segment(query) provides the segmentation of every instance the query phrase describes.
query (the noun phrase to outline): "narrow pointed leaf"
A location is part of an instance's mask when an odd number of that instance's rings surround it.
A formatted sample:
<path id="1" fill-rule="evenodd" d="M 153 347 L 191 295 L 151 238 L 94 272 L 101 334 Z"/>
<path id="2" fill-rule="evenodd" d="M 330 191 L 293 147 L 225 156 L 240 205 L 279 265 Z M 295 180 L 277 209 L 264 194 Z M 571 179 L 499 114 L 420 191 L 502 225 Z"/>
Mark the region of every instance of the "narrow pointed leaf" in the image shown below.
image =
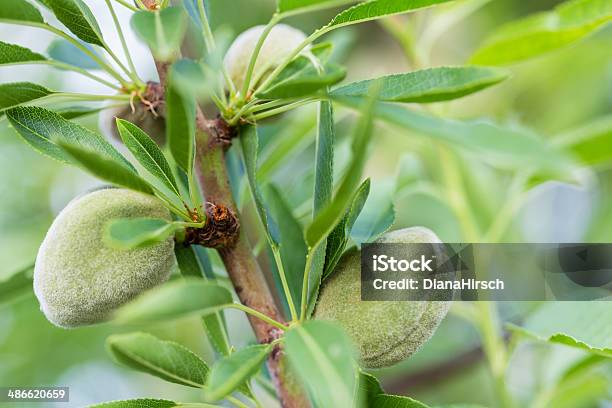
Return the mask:
<path id="1" fill-rule="evenodd" d="M 148 11 L 139 11 L 133 15 L 131 23 L 133 28 L 141 40 L 148 45 L 156 59 L 162 61 L 169 61 L 177 56 L 187 28 L 187 16 L 183 9 L 178 7 L 169 7 L 159 11 L 152 12 Z"/>
<path id="2" fill-rule="evenodd" d="M 203 279 L 207 281 L 215 282 L 214 278 L 209 278 L 205 268 L 212 268 L 206 252 L 202 256 L 198 251 L 206 251 L 206 248 L 198 248 L 190 246 L 175 245 L 175 253 L 180 271 L 182 276 L 187 277 Z M 222 310 L 202 317 L 202 322 L 205 330 L 212 345 L 217 352 L 224 356 L 231 354 L 231 348 L 226 327 L 224 322 Z"/>
<path id="3" fill-rule="evenodd" d="M 258 138 L 257 130 L 256 126 L 247 126 L 242 129 L 240 137 L 241 150 L 250 190 L 258 212 L 259 217 L 265 229 L 269 243 L 277 248 L 280 241 L 278 229 L 276 222 L 265 205 L 257 180 Z"/>
<path id="4" fill-rule="evenodd" d="M 104 239 L 107 244 L 112 247 L 123 250 L 128 250 L 155 244 L 166 240 L 176 232 L 184 227 L 177 223 L 172 223 L 165 219 L 149 218 L 124 218 L 111 220 L 107 225 Z"/>
<path id="5" fill-rule="evenodd" d="M 116 185 L 149 194 L 153 194 L 153 191 L 149 184 L 139 176 L 136 172 L 131 169 L 124 167 L 115 160 L 88 149 L 85 149 L 81 147 L 63 142 L 59 142 L 60 147 L 69 154 L 71 158 L 96 177 Z"/>
<path id="6" fill-rule="evenodd" d="M 270 212 L 275 219 L 283 221 L 278 226 L 280 242 L 279 249 L 285 274 L 291 294 L 297 310 L 300 310 L 301 300 L 301 293 L 307 249 L 304 239 L 303 230 L 300 224 L 295 218 L 290 207 L 283 197 L 282 193 L 274 186 L 270 185 L 265 191 L 265 195 L 269 208 Z"/>
<path id="7" fill-rule="evenodd" d="M 137 322 L 152 322 L 173 319 L 191 315 L 202 315 L 214 312 L 224 306 L 232 303 L 231 293 L 225 288 L 214 283 L 192 278 L 173 281 L 147 292 L 132 302 L 118 310 L 116 315 L 117 321 L 124 323 Z"/>
<path id="8" fill-rule="evenodd" d="M 352 146 L 352 155 L 350 163 L 334 198 L 314 219 L 306 232 L 306 242 L 312 248 L 316 246 L 333 230 L 343 217 L 360 182 L 362 171 L 365 164 L 367 151 L 373 130 L 373 109 L 375 105 L 373 97 L 368 97 L 365 104 L 362 107 L 360 120 L 355 127 Z"/>
<path id="9" fill-rule="evenodd" d="M 370 191 L 370 181 L 368 178 L 358 189 L 355 194 L 350 205 L 342 219 L 328 236 L 327 241 L 326 253 L 324 270 L 322 280 L 325 280 L 333 271 L 345 249 L 350 239 L 350 235 L 353 227 L 365 204 Z"/>
<path id="10" fill-rule="evenodd" d="M 17 23 L 22 22 L 39 23 L 43 24 L 44 20 L 39 10 L 27 1 L 23 0 L 2 0 L 2 7 L 0 7 L 0 22 L 5 21 L 3 22 Z"/>
<path id="11" fill-rule="evenodd" d="M 285 350 L 290 363 L 316 402 L 319 407 L 353 407 L 357 393 L 358 379 L 357 365 L 354 359 L 354 350 L 351 341 L 341 329 L 330 322 L 310 320 L 287 331 L 285 338 Z"/>
<path id="12" fill-rule="evenodd" d="M 330 101 L 324 101 L 319 104 L 318 123 L 318 130 L 316 139 L 315 168 L 315 180 L 313 206 L 313 220 L 330 203 L 333 196 L 334 148 L 335 136 L 333 106 Z M 323 274 L 326 254 L 327 242 L 323 241 L 320 246 L 316 248 L 313 256 L 312 267 L 309 274 L 309 297 L 308 312 L 309 316 L 313 312 L 316 302 Z"/>
<path id="13" fill-rule="evenodd" d="M 69 106 L 53 110 L 57 113 L 64 119 L 70 120 L 82 117 L 99 113 L 103 108 L 94 108 L 78 106 Z"/>
<path id="14" fill-rule="evenodd" d="M 449 0 L 373 0 L 360 3 L 338 14 L 326 27 L 332 28 L 355 24 L 373 20 L 388 16 L 410 12 L 448 2 Z"/>
<path id="15" fill-rule="evenodd" d="M 220 400 L 240 387 L 254 375 L 256 374 L 273 348 L 270 344 L 250 346 L 233 353 L 229 356 L 222 359 L 213 366 L 210 374 L 205 395 L 207 400 L 214 401 Z"/>
<path id="16" fill-rule="evenodd" d="M 38 53 L 34 52 L 27 48 L 18 45 L 12 44 L 7 43 L 0 41 L 0 65 L 13 64 L 41 61 L 45 61 L 48 59 L 46 57 Z"/>
<path id="17" fill-rule="evenodd" d="M 180 168 L 187 174 L 192 174 L 195 154 L 195 122 L 196 102 L 193 94 L 183 89 L 175 83 L 173 70 L 171 70 L 169 84 L 166 91 L 166 129 L 168 144 L 173 157 Z"/>
<path id="18" fill-rule="evenodd" d="M 336 7 L 356 2 L 358 0 L 278 0 L 277 9 L 279 13 L 290 14 L 294 14 L 315 11 L 327 8 Z"/>
<path id="19" fill-rule="evenodd" d="M 408 397 L 392 395 L 380 394 L 374 398 L 372 407 L 383 408 L 429 408 L 428 406 L 418 401 Z"/>
<path id="20" fill-rule="evenodd" d="M 124 143 L 141 165 L 167 187 L 171 191 L 175 193 L 177 197 L 181 197 L 177 183 L 170 166 L 164 155 L 156 143 L 141 129 L 137 126 L 123 119 L 117 119 L 117 126 L 121 137 Z"/>
<path id="21" fill-rule="evenodd" d="M 178 406 L 178 403 L 169 400 L 153 399 L 144 398 L 142 399 L 124 400 L 112 401 L 98 404 L 90 405 L 86 408 L 173 408 Z"/>
<path id="22" fill-rule="evenodd" d="M 14 128 L 34 149 L 53 158 L 69 164 L 78 164 L 75 160 L 58 146 L 58 142 L 62 142 L 94 151 L 110 159 L 126 169 L 135 172 L 134 167 L 107 141 L 99 134 L 63 118 L 60 114 L 43 108 L 31 106 L 21 106 L 6 111 L 7 117 Z"/>
<path id="23" fill-rule="evenodd" d="M 101 69 L 100 65 L 80 49 L 73 44 L 64 39 L 57 39 L 51 43 L 47 50 L 48 55 L 54 60 L 59 61 L 74 66 L 89 70 L 97 70 Z M 84 43 L 83 46 L 89 49 L 93 53 L 97 55 L 101 59 L 105 59 L 101 56 L 100 56 L 93 46 Z"/>
<path id="24" fill-rule="evenodd" d="M 397 180 L 383 180 L 385 181 L 373 184 L 371 193 L 353 226 L 350 235 L 351 239 L 358 245 L 365 243 L 371 242 L 387 231 L 393 224 L 395 220 L 395 210 L 393 202 L 397 183 Z"/>
<path id="25" fill-rule="evenodd" d="M 29 82 L 18 82 L 16 83 L 10 83 L 0 84 L 0 112 L 10 108 L 48 96 L 56 92 L 40 85 Z"/>
<path id="26" fill-rule="evenodd" d="M 516 332 L 541 341 L 560 344 L 585 350 L 591 353 L 612 358 L 612 319 L 610 319 L 610 306 L 609 301 L 595 301 L 591 302 L 551 302 L 543 304 L 538 310 L 528 317 L 521 327 L 510 325 L 511 329 Z"/>
<path id="27" fill-rule="evenodd" d="M 535 14 L 520 20 L 509 23 L 497 29 L 474 54 L 470 61 L 477 64 L 500 65 L 518 62 L 544 54 L 569 45 L 582 39 L 612 20 L 612 5 L 609 1 L 593 0 L 576 0 L 563 3 L 551 11 Z"/>
<path id="28" fill-rule="evenodd" d="M 93 14 L 87 5 L 81 0 L 41 0 L 68 29 L 80 39 L 88 43 L 103 46 L 104 42 L 100 28 Z"/>
<path id="29" fill-rule="evenodd" d="M 547 143 L 540 137 L 528 131 L 507 128 L 484 121 L 462 121 L 435 117 L 428 114 L 409 110 L 400 106 L 382 103 L 378 103 L 372 113 L 375 117 L 385 122 L 424 136 L 433 138 L 467 150 L 480 159 L 498 168 L 513 169 L 520 169 L 531 168 L 550 174 L 565 174 L 574 167 L 571 157 L 559 149 Z M 350 98 L 336 98 L 342 104 L 356 108 L 361 107 L 361 100 Z"/>
<path id="30" fill-rule="evenodd" d="M 508 73 L 498 69 L 483 67 L 439 67 L 402 74 L 391 75 L 380 78 L 356 82 L 345 85 L 332 91 L 330 96 L 358 96 L 363 97 L 367 95 L 373 81 L 382 81 L 381 89 L 378 99 L 383 101 L 396 102 L 409 102 L 424 103 L 444 101 L 460 98 L 496 84 L 508 78 Z"/>
<path id="31" fill-rule="evenodd" d="M 121 334 L 110 336 L 106 343 L 109 351 L 116 361 L 133 369 L 144 372 L 174 383 L 199 388 L 205 384 L 209 372 L 209 368 L 204 361 L 191 351 L 178 343 L 161 340 L 152 335 L 140 332 Z"/>

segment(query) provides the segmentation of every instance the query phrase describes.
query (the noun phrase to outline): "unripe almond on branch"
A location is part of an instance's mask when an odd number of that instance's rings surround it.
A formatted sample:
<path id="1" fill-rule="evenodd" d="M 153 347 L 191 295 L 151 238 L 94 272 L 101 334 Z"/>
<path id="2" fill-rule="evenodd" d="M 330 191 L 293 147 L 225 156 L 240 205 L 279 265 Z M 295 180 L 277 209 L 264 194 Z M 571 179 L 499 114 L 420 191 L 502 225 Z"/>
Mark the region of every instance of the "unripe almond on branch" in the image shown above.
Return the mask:
<path id="1" fill-rule="evenodd" d="M 255 86 L 262 81 L 295 49 L 306 39 L 306 35 L 300 30 L 284 24 L 275 25 L 266 38 L 260 51 L 255 65 L 250 83 L 251 88 Z M 266 26 L 255 26 L 240 34 L 231 45 L 226 54 L 224 64 L 237 90 L 242 89 L 250 60 L 259 39 Z"/>
<path id="2" fill-rule="evenodd" d="M 157 198 L 134 191 L 122 189 L 104 189 L 87 194 L 72 201 L 60 213 L 51 226 L 38 252 L 34 273 L 34 291 L 48 320 L 60 327 L 72 327 L 97 323 L 106 320 L 115 309 L 131 300 L 142 292 L 167 280 L 175 263 L 174 242 L 172 237 L 161 243 L 131 250 L 120 250 L 109 247 L 102 238 L 107 224 L 112 219 L 146 217 L 171 219 L 169 212 Z"/>
<path id="3" fill-rule="evenodd" d="M 443 301 L 361 301 L 361 255 L 356 248 L 346 253 L 340 261 L 332 275 L 322 286 L 314 315 L 316 319 L 336 321 L 345 329 L 358 348 L 362 365 L 369 368 L 379 368 L 393 365 L 414 354 L 432 335 L 448 311 L 449 302 Z M 439 239 L 430 229 L 415 227 L 394 231 L 384 235 L 376 242 L 381 243 L 441 243 Z"/>

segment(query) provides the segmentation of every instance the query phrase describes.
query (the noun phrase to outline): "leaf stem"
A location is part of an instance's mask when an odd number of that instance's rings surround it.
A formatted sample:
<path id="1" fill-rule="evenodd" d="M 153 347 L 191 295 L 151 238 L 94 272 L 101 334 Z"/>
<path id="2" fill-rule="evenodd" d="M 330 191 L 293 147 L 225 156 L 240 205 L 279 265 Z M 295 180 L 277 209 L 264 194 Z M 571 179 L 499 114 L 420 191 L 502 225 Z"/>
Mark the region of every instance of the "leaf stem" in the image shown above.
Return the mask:
<path id="1" fill-rule="evenodd" d="M 139 78 L 125 39 L 125 37 L 116 13 L 112 4 L 110 0 L 105 0 L 109 9 L 126 58 L 129 66 L 129 70 L 126 69 L 116 55 L 112 51 L 105 42 L 104 46 L 107 51 L 119 65 L 130 77 L 133 80 L 139 85 L 143 85 L 142 81 Z"/>
<path id="2" fill-rule="evenodd" d="M 306 259 L 303 277 L 302 289 L 301 298 L 301 302 L 300 321 L 304 321 L 306 319 L 307 307 L 307 303 L 309 284 L 310 272 L 312 268 L 312 263 L 314 255 L 318 247 L 318 243 L 315 247 L 309 248 Z"/>
<path id="3" fill-rule="evenodd" d="M 139 11 L 139 9 L 124 0 L 115 0 L 116 2 L 125 7 L 129 9 L 134 12 Z"/>
<path id="4" fill-rule="evenodd" d="M 268 110 L 253 116 L 254 120 L 259 120 L 273 116 L 295 109 L 306 105 L 311 103 L 323 100 L 322 98 L 310 98 L 303 100 L 299 101 L 285 105 L 278 108 Z"/>
<path id="5" fill-rule="evenodd" d="M 44 29 L 57 35 L 65 39 L 71 43 L 91 58 L 102 68 L 120 82 L 125 88 L 129 88 L 129 83 L 111 66 L 107 63 L 102 60 L 96 53 L 91 51 L 77 40 L 60 30 L 52 26 L 45 24 L 32 23 L 28 23 L 28 25 Z"/>
<path id="6" fill-rule="evenodd" d="M 240 310 L 257 318 L 271 325 L 284 331 L 288 330 L 289 327 L 254 309 L 240 303 L 233 303 L 225 307 Z"/>
<path id="7" fill-rule="evenodd" d="M 275 245 L 271 245 L 272 250 L 281 281 L 284 293 L 287 298 L 287 302 L 289 307 L 290 312 L 292 321 L 298 321 L 298 315 L 295 307 L 295 303 L 292 296 L 291 292 L 289 288 L 283 263 L 281 258 L 279 249 Z"/>
<path id="8" fill-rule="evenodd" d="M 249 64 L 244 78 L 243 85 L 240 96 L 241 100 L 246 100 L 248 93 L 254 69 L 260 52 L 264 44 L 264 43 L 272 29 L 278 22 L 281 18 L 279 14 L 274 14 L 269 22 L 265 27 L 261 34 L 250 58 Z"/>
<path id="9" fill-rule="evenodd" d="M 198 9 L 203 28 L 202 29 L 202 34 L 204 38 L 206 48 L 209 53 L 216 51 L 216 44 L 215 40 L 206 11 L 204 3 L 204 0 L 198 0 Z M 222 74 L 230 92 L 231 96 L 234 96 L 236 92 L 236 89 L 234 84 L 226 69 L 225 65 L 222 62 L 221 67 Z"/>
<path id="10" fill-rule="evenodd" d="M 96 101 L 111 100 L 130 101 L 130 95 L 99 95 L 93 94 L 77 93 L 61 92 L 59 93 L 55 93 L 48 96 L 49 97 L 62 97 L 74 99 Z"/>
<path id="11" fill-rule="evenodd" d="M 4 64 L 4 66 L 19 65 L 47 65 L 58 69 L 75 72 L 85 76 L 115 90 L 119 91 L 123 90 L 119 86 L 96 75 L 91 73 L 88 71 L 79 67 L 69 64 L 63 63 L 59 61 L 53 60 L 41 60 L 39 61 L 32 61 L 20 62 L 8 64 Z"/>

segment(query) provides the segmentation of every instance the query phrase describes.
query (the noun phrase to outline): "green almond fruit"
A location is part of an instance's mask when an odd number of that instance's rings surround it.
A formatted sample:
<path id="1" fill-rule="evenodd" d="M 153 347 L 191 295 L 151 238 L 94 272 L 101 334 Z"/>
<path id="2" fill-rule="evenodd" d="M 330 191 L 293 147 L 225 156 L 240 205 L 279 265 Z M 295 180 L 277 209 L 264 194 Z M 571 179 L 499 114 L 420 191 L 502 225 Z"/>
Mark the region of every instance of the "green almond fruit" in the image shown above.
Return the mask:
<path id="1" fill-rule="evenodd" d="M 353 249 L 344 254 L 333 273 L 322 285 L 314 314 L 315 319 L 335 321 L 342 326 L 353 340 L 359 351 L 361 363 L 366 368 L 379 368 L 394 365 L 415 353 L 433 334 L 447 313 L 450 303 L 446 301 L 361 301 L 361 256 L 359 250 Z M 442 243 L 431 230 L 421 227 L 415 227 L 395 231 L 385 234 L 376 243 Z"/>
<path id="2" fill-rule="evenodd" d="M 38 252 L 34 272 L 34 290 L 43 312 L 49 321 L 58 326 L 67 328 L 98 323 L 108 319 L 115 309 L 135 298 L 138 294 L 167 280 L 176 261 L 174 254 L 174 241 L 172 236 L 163 242 L 149 246 L 126 251 L 111 248 L 104 243 L 103 237 L 107 223 L 115 218 L 149 217 L 171 219 L 170 213 L 156 197 L 129 190 L 112 188 L 91 192 L 72 201 L 62 210 L 52 224 Z"/>
<path id="3" fill-rule="evenodd" d="M 274 26 L 266 38 L 260 50 L 253 72 L 250 84 L 252 88 L 264 80 L 268 74 L 280 64 L 286 57 L 306 39 L 306 35 L 300 30 L 284 24 L 279 24 Z M 260 25 L 250 28 L 239 35 L 232 44 L 225 55 L 224 62 L 225 67 L 237 90 L 242 89 L 243 84 L 253 52 L 265 27 Z"/>

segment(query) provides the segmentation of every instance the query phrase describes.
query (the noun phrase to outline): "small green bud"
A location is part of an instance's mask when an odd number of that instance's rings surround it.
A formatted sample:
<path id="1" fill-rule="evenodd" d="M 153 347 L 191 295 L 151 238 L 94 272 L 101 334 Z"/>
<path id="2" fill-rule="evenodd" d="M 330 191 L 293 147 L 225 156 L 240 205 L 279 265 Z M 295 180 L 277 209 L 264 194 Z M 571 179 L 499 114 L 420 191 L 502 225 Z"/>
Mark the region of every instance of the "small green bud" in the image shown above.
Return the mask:
<path id="1" fill-rule="evenodd" d="M 274 26 L 266 38 L 260 51 L 253 72 L 250 85 L 254 86 L 265 79 L 268 74 L 278 66 L 281 62 L 286 57 L 306 39 L 306 35 L 299 30 L 284 24 L 279 24 Z M 237 37 L 228 50 L 224 60 L 224 64 L 235 86 L 239 90 L 242 88 L 251 58 L 260 37 L 266 26 L 255 26 L 245 31 Z"/>
<path id="2" fill-rule="evenodd" d="M 174 254 L 174 241 L 172 237 L 158 244 L 126 251 L 111 248 L 104 244 L 103 237 L 107 223 L 115 218 L 149 217 L 171 219 L 170 214 L 158 198 L 126 189 L 104 189 L 87 194 L 72 201 L 61 211 L 51 226 L 38 252 L 34 273 L 34 290 L 43 312 L 50 321 L 59 327 L 73 327 L 97 323 L 109 318 L 112 311 L 136 297 L 140 293 L 167 280 L 176 261 Z"/>
<path id="3" fill-rule="evenodd" d="M 448 311 L 449 302 L 443 301 L 361 301 L 361 256 L 357 248 L 347 252 L 340 261 L 332 275 L 322 286 L 314 315 L 316 319 L 336 321 L 345 329 L 358 348 L 362 365 L 369 368 L 379 368 L 393 365 L 414 354 L 433 334 Z M 394 231 L 384 235 L 376 242 L 381 243 L 440 243 L 439 238 L 431 231 L 421 226 Z"/>

